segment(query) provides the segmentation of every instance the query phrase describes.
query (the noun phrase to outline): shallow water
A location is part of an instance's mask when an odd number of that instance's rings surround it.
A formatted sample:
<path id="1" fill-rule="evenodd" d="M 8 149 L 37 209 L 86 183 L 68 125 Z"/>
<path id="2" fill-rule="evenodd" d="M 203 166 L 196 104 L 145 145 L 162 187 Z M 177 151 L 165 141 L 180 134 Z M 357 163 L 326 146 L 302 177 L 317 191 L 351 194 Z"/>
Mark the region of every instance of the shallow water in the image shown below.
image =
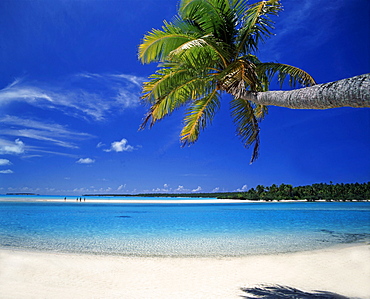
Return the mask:
<path id="1" fill-rule="evenodd" d="M 0 202 L 0 247 L 9 248 L 87 253 L 145 256 L 238 256 L 252 254 L 263 254 L 298 251 L 316 249 L 343 243 L 370 241 L 370 202 L 328 202 L 310 203 L 302 202 L 280 203 L 224 203 L 182 204 L 167 198 L 168 203 L 157 204 L 135 203 L 68 202 Z"/>

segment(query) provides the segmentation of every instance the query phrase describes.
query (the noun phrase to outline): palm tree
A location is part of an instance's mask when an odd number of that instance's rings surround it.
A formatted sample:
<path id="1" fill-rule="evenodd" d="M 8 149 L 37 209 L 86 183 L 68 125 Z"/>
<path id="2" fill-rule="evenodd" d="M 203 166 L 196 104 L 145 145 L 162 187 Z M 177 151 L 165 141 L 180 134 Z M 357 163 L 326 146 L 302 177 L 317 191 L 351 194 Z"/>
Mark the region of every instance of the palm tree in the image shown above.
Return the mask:
<path id="1" fill-rule="evenodd" d="M 255 54 L 259 44 L 272 35 L 273 23 L 271 17 L 277 15 L 282 8 L 279 0 L 270 0 L 248 5 L 246 0 L 182 0 L 179 5 L 178 16 L 171 22 L 165 22 L 160 30 L 154 29 L 145 35 L 139 47 L 139 59 L 144 63 L 158 62 L 158 69 L 143 86 L 143 99 L 150 107 L 141 127 L 142 129 L 148 124 L 152 126 L 181 106 L 187 107 L 184 119 L 184 126 L 179 137 L 183 145 L 195 143 L 201 131 L 211 122 L 220 105 L 222 93 L 231 94 L 231 114 L 237 128 L 237 134 L 247 148 L 253 145 L 251 163 L 258 157 L 259 139 L 259 123 L 267 113 L 267 105 L 281 105 L 280 94 L 277 100 L 272 101 L 275 92 L 267 92 L 272 78 L 276 75 L 281 85 L 288 77 L 291 87 L 298 85 L 307 89 L 316 88 L 314 79 L 306 72 L 296 67 L 284 64 L 260 61 Z M 297 106 L 289 108 L 302 108 L 302 103 Z M 288 94 L 288 103 L 292 102 Z"/>

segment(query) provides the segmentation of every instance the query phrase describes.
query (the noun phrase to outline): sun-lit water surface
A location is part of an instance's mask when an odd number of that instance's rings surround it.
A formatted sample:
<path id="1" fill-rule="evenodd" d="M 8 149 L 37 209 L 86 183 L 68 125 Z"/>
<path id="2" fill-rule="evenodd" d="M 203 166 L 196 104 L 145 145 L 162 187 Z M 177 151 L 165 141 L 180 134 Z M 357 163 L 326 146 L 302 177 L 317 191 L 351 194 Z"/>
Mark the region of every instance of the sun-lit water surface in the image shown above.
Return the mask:
<path id="1" fill-rule="evenodd" d="M 370 241 L 370 203 L 366 202 L 326 202 L 308 203 L 304 202 L 278 203 L 207 203 L 197 204 L 189 203 L 183 204 L 167 198 L 168 202 L 159 204 L 145 203 L 147 198 L 143 198 L 143 203 L 122 203 L 78 202 L 68 198 L 66 202 L 28 202 L 22 201 L 16 202 L 6 201 L 0 202 L 0 247 L 8 248 L 87 253 L 146 256 L 234 256 L 298 251 L 316 249 L 343 243 Z"/>

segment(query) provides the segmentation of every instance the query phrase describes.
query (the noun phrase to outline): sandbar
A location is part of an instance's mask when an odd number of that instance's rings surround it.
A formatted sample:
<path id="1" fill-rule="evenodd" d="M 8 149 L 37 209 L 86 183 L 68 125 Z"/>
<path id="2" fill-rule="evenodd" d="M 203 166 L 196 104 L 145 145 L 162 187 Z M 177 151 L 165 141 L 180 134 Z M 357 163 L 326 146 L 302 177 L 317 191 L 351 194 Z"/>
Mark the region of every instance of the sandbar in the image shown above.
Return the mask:
<path id="1" fill-rule="evenodd" d="M 88 203 L 121 203 L 128 204 L 126 203 L 143 204 L 198 204 L 229 203 L 241 203 L 246 202 L 245 200 L 223 199 L 203 199 L 199 198 L 195 199 L 175 199 L 171 198 L 165 199 L 88 199 L 81 201 Z M 61 202 L 65 200 L 45 199 L 47 200 L 36 200 L 38 201 Z M 73 200 L 71 201 L 68 202 L 74 202 Z"/>
<path id="2" fill-rule="evenodd" d="M 270 255 L 259 255 L 236 257 L 136 257 L 103 255 L 60 253 L 0 249 L 0 298 L 24 298 L 154 298 L 189 298 L 193 299 L 212 298 L 241 298 L 245 294 L 240 288 L 257 286 L 262 284 L 283 285 L 305 291 L 319 290 L 332 292 L 354 298 L 370 298 L 370 244 L 359 244 L 347 246 L 337 246 L 320 250 Z"/>

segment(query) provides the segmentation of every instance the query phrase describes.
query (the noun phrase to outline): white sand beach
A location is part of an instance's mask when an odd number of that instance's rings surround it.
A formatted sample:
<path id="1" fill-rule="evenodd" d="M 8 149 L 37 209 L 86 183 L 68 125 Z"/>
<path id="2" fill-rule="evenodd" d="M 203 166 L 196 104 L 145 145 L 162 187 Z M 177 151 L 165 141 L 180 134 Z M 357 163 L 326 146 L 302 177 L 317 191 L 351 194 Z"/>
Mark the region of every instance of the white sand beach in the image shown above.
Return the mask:
<path id="1" fill-rule="evenodd" d="M 133 198 L 127 199 L 104 199 L 104 197 L 101 199 L 90 199 L 88 198 L 81 201 L 88 203 L 121 203 L 128 204 L 126 203 L 141 204 L 166 204 L 170 203 L 175 204 L 200 204 L 204 203 L 208 204 L 217 203 L 250 203 L 252 202 L 256 203 L 260 201 L 248 201 L 236 199 L 204 199 L 200 198 L 188 199 L 171 198 L 161 199 L 131 199 Z M 42 200 L 36 200 L 36 201 L 59 202 L 75 202 L 75 200 L 71 200 L 65 201 L 62 199 L 44 199 Z"/>
<path id="2" fill-rule="evenodd" d="M 117 199 L 106 199 L 103 197 L 96 199 L 97 198 L 92 199 L 88 197 L 82 198 L 81 202 L 87 203 L 120 203 L 125 204 L 129 203 L 136 204 L 166 204 L 170 203 L 177 204 L 200 204 L 204 203 L 208 204 L 217 203 L 253 203 L 264 202 L 262 201 L 248 201 L 236 199 L 217 199 L 191 198 L 193 199 L 173 198 L 169 197 L 164 199 L 165 198 L 146 199 L 138 199 L 131 197 L 128 199 L 123 199 L 121 196 Z M 5 198 L 0 196 L 0 202 L 38 202 L 62 202 L 71 203 L 80 202 L 79 200 L 69 198 L 65 201 L 62 197 L 57 199 L 51 198 L 46 197 L 41 199 L 37 198 L 17 197 Z"/>
<path id="3" fill-rule="evenodd" d="M 240 288 L 251 287 L 261 284 L 277 284 L 297 288 L 304 291 L 320 290 L 333 292 L 349 297 L 370 298 L 370 245 L 355 245 L 357 246 L 334 247 L 323 250 L 285 254 L 252 256 L 227 258 L 205 258 L 133 257 L 78 254 L 0 250 L 0 298 L 24 298 L 163 298 L 240 298 L 244 293 Z"/>

